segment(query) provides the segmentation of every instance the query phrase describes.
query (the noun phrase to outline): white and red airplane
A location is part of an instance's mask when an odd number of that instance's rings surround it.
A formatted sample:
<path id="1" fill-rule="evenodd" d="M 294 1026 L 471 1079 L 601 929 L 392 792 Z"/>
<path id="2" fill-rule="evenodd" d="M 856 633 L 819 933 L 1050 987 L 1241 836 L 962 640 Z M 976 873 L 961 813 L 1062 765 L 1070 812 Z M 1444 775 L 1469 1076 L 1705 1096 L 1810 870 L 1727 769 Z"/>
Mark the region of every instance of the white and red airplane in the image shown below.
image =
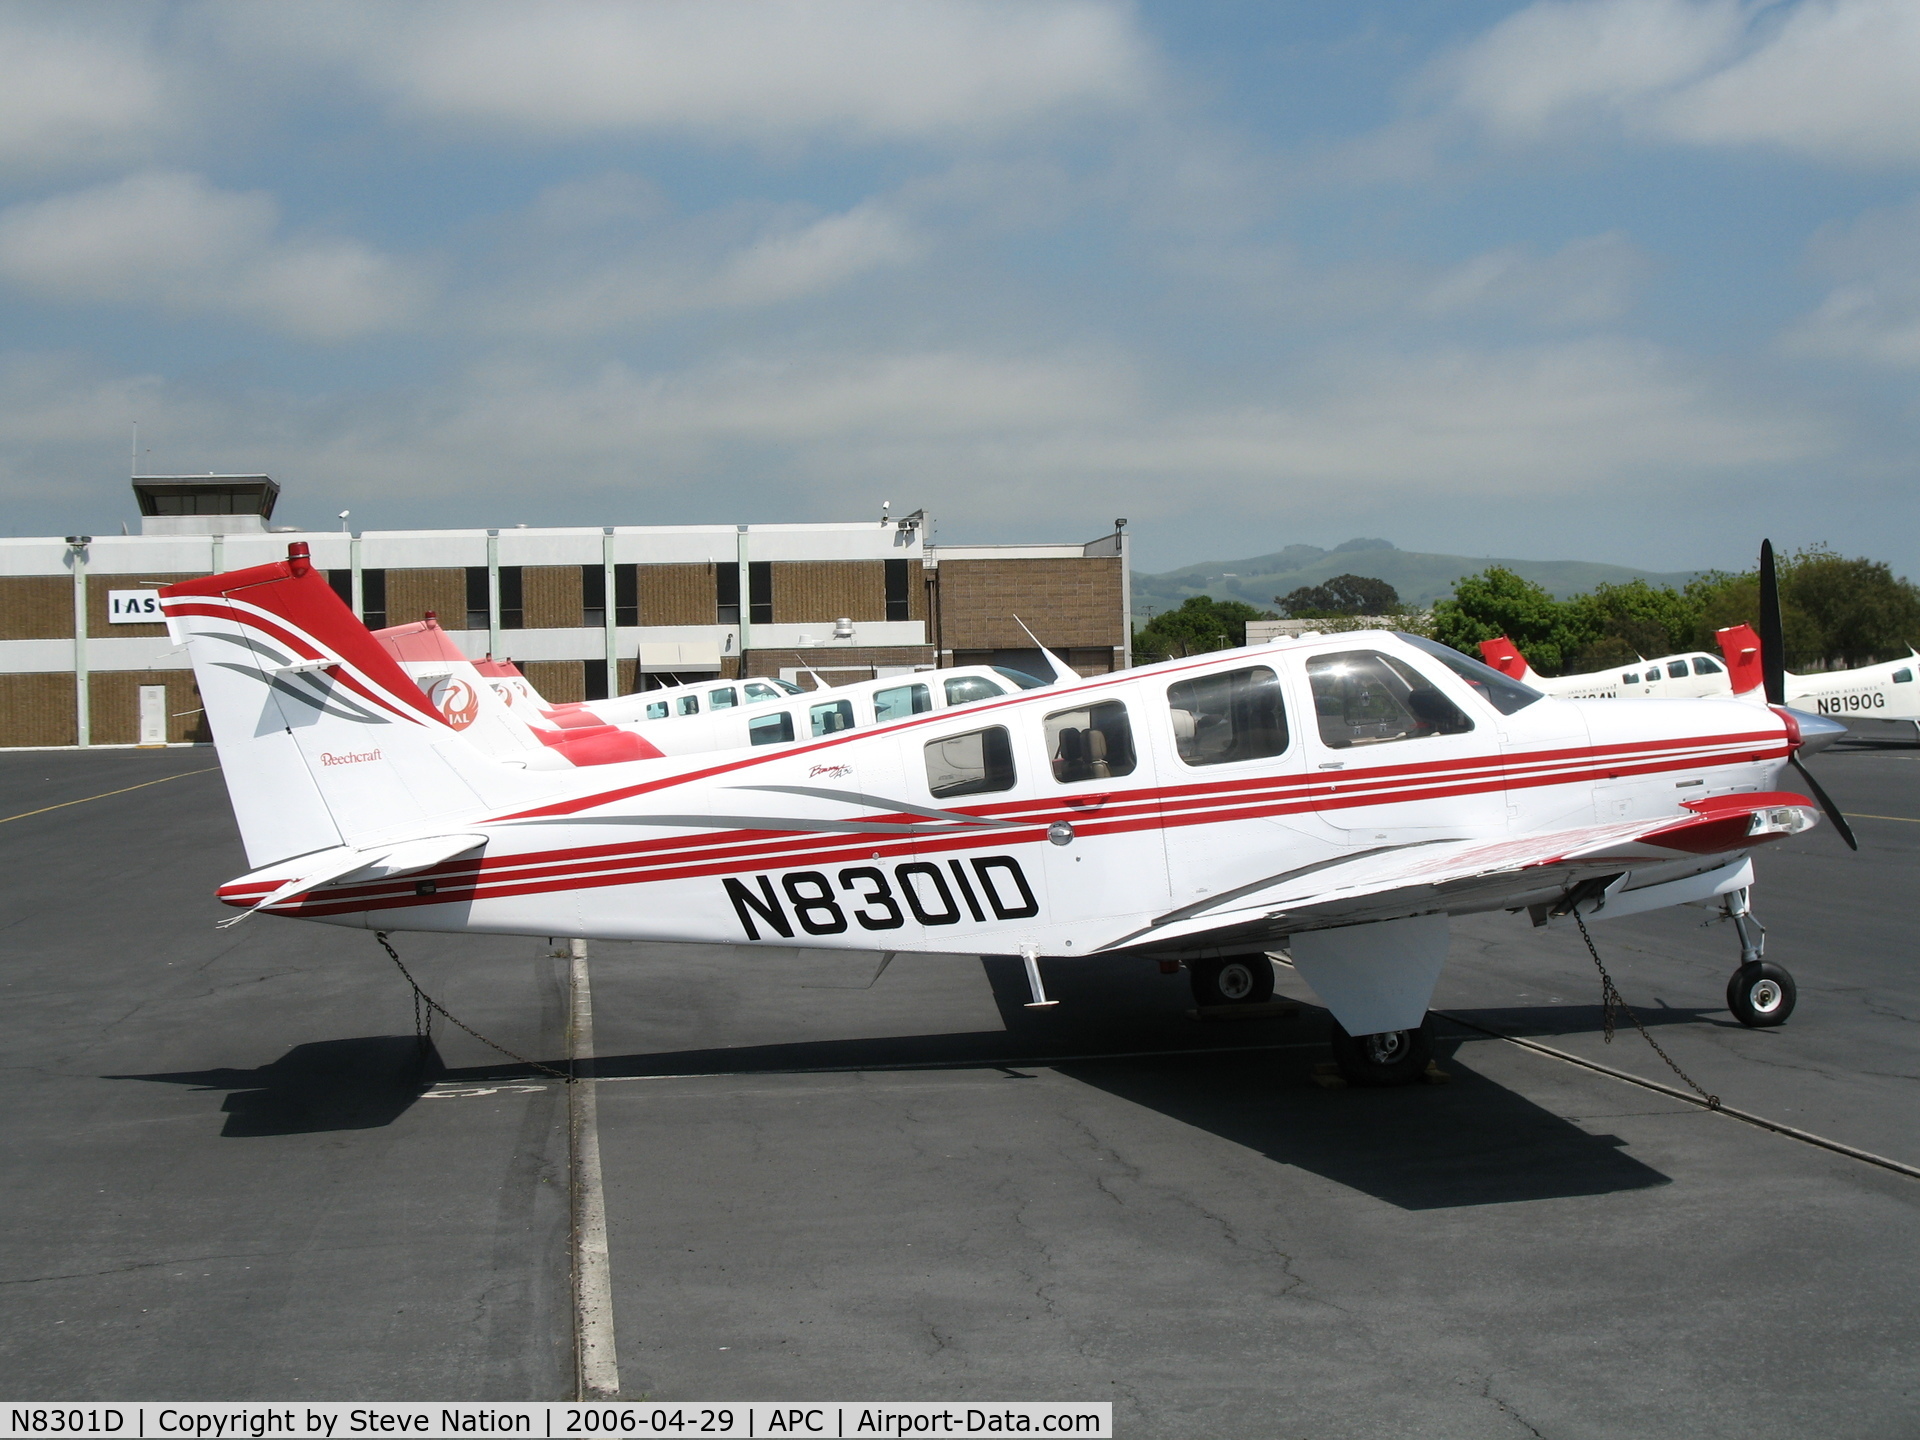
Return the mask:
<path id="1" fill-rule="evenodd" d="M 1481 642 L 1481 653 L 1494 668 L 1547 694 L 1563 698 L 1697 698 L 1731 695 L 1760 700 L 1764 692 L 1759 672 L 1759 636 L 1744 624 L 1715 632 L 1724 662 L 1699 651 L 1637 661 L 1623 669 L 1554 677 L 1539 676 L 1507 636 Z M 1906 658 L 1847 670 L 1799 674 L 1783 671 L 1784 704 L 1821 715 L 1912 723 L 1920 734 L 1920 683 L 1916 683 L 1920 652 Z"/>
<path id="2" fill-rule="evenodd" d="M 1748 911 L 1753 850 L 1812 828 L 1816 805 L 1779 785 L 1783 770 L 1841 728 L 1813 717 L 1729 701 L 1559 702 L 1431 641 L 1374 630 L 1181 659 L 785 744 L 556 771 L 512 765 L 467 743 L 340 600 L 296 542 L 285 561 L 173 585 L 159 592 L 174 637 L 188 646 L 253 872 L 220 887 L 227 905 L 351 927 L 1023 956 L 1036 1005 L 1046 1004 L 1039 961 L 1055 956 L 1186 969 L 1203 1004 L 1266 999 L 1274 979 L 1266 952 L 1280 947 L 1335 1017 L 1335 1058 L 1356 1083 L 1407 1083 L 1426 1068 L 1429 1001 L 1446 956 L 1451 915 L 1524 910 L 1540 925 L 1578 913 L 1599 920 L 1677 904 L 1720 905 L 1743 940 L 1728 1003 L 1747 1025 L 1778 1025 L 1794 1006 L 1792 978 L 1765 959 Z"/>

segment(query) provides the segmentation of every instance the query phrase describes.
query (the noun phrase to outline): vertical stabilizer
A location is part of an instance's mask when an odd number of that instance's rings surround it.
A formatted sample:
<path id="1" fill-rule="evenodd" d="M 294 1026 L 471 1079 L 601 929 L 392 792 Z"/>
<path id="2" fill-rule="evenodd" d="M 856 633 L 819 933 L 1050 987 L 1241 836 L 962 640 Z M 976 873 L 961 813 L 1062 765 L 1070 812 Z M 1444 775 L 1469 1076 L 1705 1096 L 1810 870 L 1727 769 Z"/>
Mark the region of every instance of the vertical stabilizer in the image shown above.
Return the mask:
<path id="1" fill-rule="evenodd" d="M 1749 626 L 1744 623 L 1717 631 L 1715 637 L 1727 666 L 1733 694 L 1738 698 L 1764 703 L 1764 669 L 1759 635 Z"/>
<path id="2" fill-rule="evenodd" d="M 1503 635 L 1495 639 L 1480 641 L 1480 649 L 1487 664 L 1516 680 L 1531 683 L 1538 678 L 1531 669 L 1530 665 L 1508 637 Z"/>
<path id="3" fill-rule="evenodd" d="M 172 635 L 187 645 L 249 859 L 255 868 L 341 844 L 356 845 L 489 805 L 520 799 L 537 780 L 523 771 L 508 772 L 463 744 L 414 683 L 311 566 L 305 543 L 295 542 L 287 560 L 176 584 L 159 591 Z"/>

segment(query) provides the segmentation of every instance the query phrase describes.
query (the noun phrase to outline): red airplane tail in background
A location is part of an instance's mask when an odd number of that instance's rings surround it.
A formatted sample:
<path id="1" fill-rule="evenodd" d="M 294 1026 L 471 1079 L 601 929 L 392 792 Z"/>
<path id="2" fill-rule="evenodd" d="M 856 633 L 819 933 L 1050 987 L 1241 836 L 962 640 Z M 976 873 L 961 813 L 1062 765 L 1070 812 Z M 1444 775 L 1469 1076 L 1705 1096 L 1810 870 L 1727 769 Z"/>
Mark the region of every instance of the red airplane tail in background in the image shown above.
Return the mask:
<path id="1" fill-rule="evenodd" d="M 1480 649 L 1486 663 L 1515 680 L 1530 682 L 1536 678 L 1529 665 L 1510 639 L 1503 635 L 1495 639 L 1480 642 Z"/>
<path id="2" fill-rule="evenodd" d="M 1762 661 L 1762 643 L 1757 633 L 1744 623 L 1716 631 L 1716 639 L 1727 665 L 1733 693 L 1738 698 L 1762 699 L 1764 695 L 1764 667 Z"/>

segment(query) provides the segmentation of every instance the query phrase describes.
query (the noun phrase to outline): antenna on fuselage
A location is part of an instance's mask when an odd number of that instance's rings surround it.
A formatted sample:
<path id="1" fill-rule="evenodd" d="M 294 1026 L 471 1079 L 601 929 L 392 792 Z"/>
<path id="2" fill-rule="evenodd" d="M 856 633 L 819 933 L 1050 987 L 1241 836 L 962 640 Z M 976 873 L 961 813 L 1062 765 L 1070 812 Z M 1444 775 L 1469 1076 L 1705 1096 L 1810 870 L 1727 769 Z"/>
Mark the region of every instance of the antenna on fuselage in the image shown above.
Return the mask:
<path id="1" fill-rule="evenodd" d="M 1079 680 L 1079 675 L 1051 650 L 1044 646 L 1019 617 L 1016 615 L 1012 617 L 1049 663 L 1053 670 L 1053 681 Z"/>

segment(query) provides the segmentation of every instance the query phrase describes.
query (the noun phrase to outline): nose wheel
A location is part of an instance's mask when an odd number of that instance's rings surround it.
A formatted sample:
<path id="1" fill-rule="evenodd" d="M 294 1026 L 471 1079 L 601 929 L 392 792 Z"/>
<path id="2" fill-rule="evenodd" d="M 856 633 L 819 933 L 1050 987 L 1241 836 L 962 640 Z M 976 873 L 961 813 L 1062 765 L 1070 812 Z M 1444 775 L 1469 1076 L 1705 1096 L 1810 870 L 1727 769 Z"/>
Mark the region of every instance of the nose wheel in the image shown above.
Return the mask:
<path id="1" fill-rule="evenodd" d="M 1332 1025 L 1331 1046 L 1334 1060 L 1343 1076 L 1352 1086 L 1387 1087 L 1413 1084 L 1425 1074 L 1432 1057 L 1432 1022 L 1429 1014 L 1417 1028 L 1356 1036 L 1350 1034 L 1336 1021 Z"/>
<path id="2" fill-rule="evenodd" d="M 1793 1011 L 1797 996 L 1795 983 L 1787 970 L 1773 963 L 1756 960 L 1742 964 L 1729 980 L 1727 992 L 1727 1007 L 1743 1025 L 1754 1028 L 1766 1028 L 1783 1024 Z"/>
<path id="3" fill-rule="evenodd" d="M 1741 963 L 1728 982 L 1727 1005 L 1736 1019 L 1749 1028 L 1767 1028 L 1783 1024 L 1794 1010 L 1798 989 L 1786 968 L 1763 960 L 1765 930 L 1751 914 L 1745 889 L 1728 893 L 1725 902 L 1726 915 L 1733 923 L 1741 941 Z"/>

